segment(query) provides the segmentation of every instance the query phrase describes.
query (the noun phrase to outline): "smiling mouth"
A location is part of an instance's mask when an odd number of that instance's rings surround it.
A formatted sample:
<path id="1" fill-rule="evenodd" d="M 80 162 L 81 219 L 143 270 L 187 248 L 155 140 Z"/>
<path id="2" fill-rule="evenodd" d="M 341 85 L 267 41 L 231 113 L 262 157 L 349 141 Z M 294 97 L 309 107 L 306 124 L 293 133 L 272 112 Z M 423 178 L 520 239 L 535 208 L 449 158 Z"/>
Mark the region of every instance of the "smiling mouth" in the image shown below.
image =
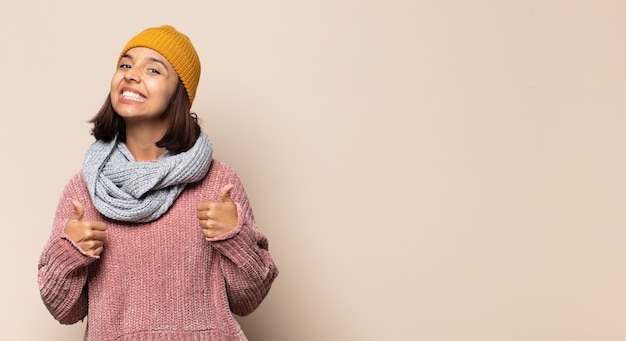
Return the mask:
<path id="1" fill-rule="evenodd" d="M 121 95 L 122 98 L 138 102 L 145 102 L 146 100 L 146 98 L 134 92 L 128 91 L 123 91 Z"/>

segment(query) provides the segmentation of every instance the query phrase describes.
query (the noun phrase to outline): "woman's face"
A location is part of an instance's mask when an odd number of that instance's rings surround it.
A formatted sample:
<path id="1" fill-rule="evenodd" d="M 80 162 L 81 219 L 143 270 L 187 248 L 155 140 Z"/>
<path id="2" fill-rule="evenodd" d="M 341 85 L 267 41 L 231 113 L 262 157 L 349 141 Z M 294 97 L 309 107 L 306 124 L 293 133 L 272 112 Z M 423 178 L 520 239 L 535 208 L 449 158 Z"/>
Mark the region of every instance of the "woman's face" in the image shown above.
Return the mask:
<path id="1" fill-rule="evenodd" d="M 138 47 L 128 50 L 121 60 L 111 82 L 111 90 L 110 95 L 113 108 L 127 123 L 145 120 L 160 120 L 176 90 L 179 80 L 178 75 L 170 63 L 159 53 L 151 49 L 143 47 Z"/>

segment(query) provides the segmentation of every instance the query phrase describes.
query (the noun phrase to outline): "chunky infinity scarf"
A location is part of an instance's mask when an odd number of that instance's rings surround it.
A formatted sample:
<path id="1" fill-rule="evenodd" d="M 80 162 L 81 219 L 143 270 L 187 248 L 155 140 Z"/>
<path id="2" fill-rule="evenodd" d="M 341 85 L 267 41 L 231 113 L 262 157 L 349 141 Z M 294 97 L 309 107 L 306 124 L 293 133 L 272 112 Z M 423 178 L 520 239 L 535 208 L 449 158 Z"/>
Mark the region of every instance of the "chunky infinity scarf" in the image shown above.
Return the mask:
<path id="1" fill-rule="evenodd" d="M 83 165 L 83 176 L 95 207 L 104 215 L 115 220 L 138 223 L 156 220 L 167 211 L 188 183 L 196 182 L 202 179 L 208 171 L 212 158 L 212 143 L 203 131 L 193 147 L 185 152 L 174 155 L 166 151 L 156 162 L 136 162 L 125 143 L 120 143 L 116 139 L 108 143 L 100 141 L 94 142 L 88 150 Z"/>

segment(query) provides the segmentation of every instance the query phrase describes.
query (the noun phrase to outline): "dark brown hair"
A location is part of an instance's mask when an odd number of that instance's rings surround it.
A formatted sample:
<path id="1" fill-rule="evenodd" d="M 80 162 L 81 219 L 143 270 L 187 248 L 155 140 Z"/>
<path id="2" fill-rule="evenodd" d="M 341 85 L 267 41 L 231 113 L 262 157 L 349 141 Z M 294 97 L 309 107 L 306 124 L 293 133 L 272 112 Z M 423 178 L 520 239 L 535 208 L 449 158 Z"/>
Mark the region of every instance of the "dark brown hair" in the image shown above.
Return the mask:
<path id="1" fill-rule="evenodd" d="M 171 154 L 177 154 L 189 150 L 195 143 L 200 134 L 201 129 L 198 123 L 196 114 L 190 112 L 189 98 L 183 83 L 179 80 L 177 88 L 167 108 L 163 114 L 163 118 L 169 120 L 169 127 L 165 134 L 160 140 L 156 142 L 156 146 L 166 148 Z M 113 108 L 109 94 L 100 110 L 89 122 L 94 124 L 91 133 L 97 140 L 101 140 L 105 142 L 109 142 L 119 135 L 120 142 L 125 142 L 126 138 L 126 134 L 125 123 L 122 117 L 117 114 Z"/>

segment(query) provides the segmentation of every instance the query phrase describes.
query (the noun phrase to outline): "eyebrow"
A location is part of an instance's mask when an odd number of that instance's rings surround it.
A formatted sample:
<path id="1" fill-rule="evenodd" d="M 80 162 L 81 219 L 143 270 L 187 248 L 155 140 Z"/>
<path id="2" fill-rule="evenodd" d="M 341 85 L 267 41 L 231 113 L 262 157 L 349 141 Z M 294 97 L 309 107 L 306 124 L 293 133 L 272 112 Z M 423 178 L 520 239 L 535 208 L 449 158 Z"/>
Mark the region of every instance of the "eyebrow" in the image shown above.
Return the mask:
<path id="1" fill-rule="evenodd" d="M 167 69 L 167 68 L 164 62 L 161 60 L 157 58 L 153 57 L 148 57 L 149 60 L 161 64 Z M 127 53 L 123 55 L 122 58 L 128 58 L 132 60 L 133 60 L 133 56 Z"/>

